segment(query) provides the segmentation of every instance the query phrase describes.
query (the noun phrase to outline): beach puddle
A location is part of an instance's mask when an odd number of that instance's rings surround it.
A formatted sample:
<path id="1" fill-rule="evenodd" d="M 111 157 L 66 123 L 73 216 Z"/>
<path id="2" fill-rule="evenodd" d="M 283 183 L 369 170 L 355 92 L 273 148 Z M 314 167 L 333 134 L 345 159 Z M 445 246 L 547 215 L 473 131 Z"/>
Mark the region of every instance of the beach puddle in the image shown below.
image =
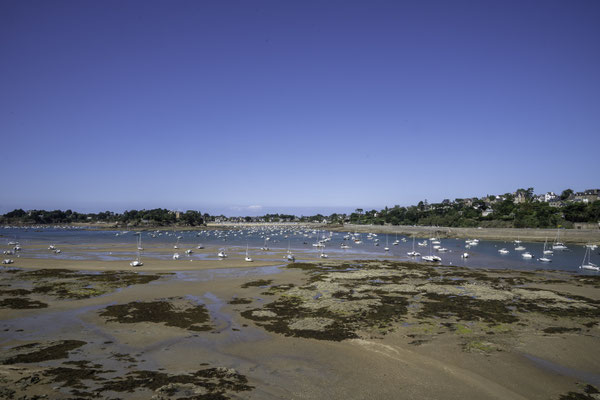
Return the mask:
<path id="1" fill-rule="evenodd" d="M 582 371 L 563 366 L 552 362 L 526 353 L 522 353 L 523 356 L 529 360 L 538 367 L 542 369 L 550 371 L 560 375 L 571 377 L 575 378 L 584 382 L 598 386 L 600 386 L 600 375 L 596 373 L 586 372 L 588 371 Z"/>

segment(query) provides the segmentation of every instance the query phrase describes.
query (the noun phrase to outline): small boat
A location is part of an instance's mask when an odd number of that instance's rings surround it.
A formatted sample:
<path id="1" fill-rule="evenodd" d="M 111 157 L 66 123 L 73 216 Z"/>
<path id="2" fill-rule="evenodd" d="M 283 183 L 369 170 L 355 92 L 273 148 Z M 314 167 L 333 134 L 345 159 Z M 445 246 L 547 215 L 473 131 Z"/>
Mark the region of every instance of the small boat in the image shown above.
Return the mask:
<path id="1" fill-rule="evenodd" d="M 249 258 L 248 250 L 248 246 L 247 244 L 246 252 L 245 261 L 248 262 L 253 262 L 253 260 L 250 256 Z"/>
<path id="2" fill-rule="evenodd" d="M 522 253 L 521 256 L 526 259 L 530 259 L 533 258 L 533 255 L 528 252 L 524 252 L 526 253 Z"/>
<path id="3" fill-rule="evenodd" d="M 519 245 L 520 246 L 515 247 L 515 251 L 523 251 L 527 249 L 523 246 Z"/>
<path id="4" fill-rule="evenodd" d="M 56 249 L 55 245 L 50 245 L 48 248 L 48 250 L 55 250 Z"/>
<path id="5" fill-rule="evenodd" d="M 204 249 L 204 246 L 201 244 L 200 243 L 197 247 L 197 249 Z"/>
<path id="6" fill-rule="evenodd" d="M 217 256 L 222 259 L 227 257 L 227 256 L 224 250 L 222 250 L 218 252 Z"/>
<path id="7" fill-rule="evenodd" d="M 560 251 L 569 249 L 561 242 L 560 241 L 560 228 L 557 228 L 557 235 L 554 243 L 552 247 L 553 250 L 560 250 Z"/>
<path id="8" fill-rule="evenodd" d="M 342 243 L 340 247 L 342 249 L 350 249 L 351 247 L 349 245 Z"/>
<path id="9" fill-rule="evenodd" d="M 328 255 L 324 253 L 324 249 L 322 249 L 320 254 L 320 258 L 328 258 Z"/>
<path id="10" fill-rule="evenodd" d="M 173 260 L 178 260 L 180 257 L 179 253 L 174 253 L 172 257 Z"/>
<path id="11" fill-rule="evenodd" d="M 14 260 L 10 259 L 4 259 L 2 262 L 2 264 L 13 264 L 14 262 Z"/>
<path id="12" fill-rule="evenodd" d="M 413 235 L 413 240 L 412 251 L 411 251 L 406 254 L 411 257 L 415 257 L 420 256 L 420 253 L 416 252 L 415 249 L 415 238 Z"/>
<path id="13" fill-rule="evenodd" d="M 427 245 L 427 240 L 425 240 L 421 242 L 418 242 L 418 246 L 422 247 L 426 247 Z"/>
<path id="14" fill-rule="evenodd" d="M 552 255 L 553 253 L 553 251 L 546 248 L 547 244 L 547 237 L 544 243 L 543 254 L 548 255 Z"/>
<path id="15" fill-rule="evenodd" d="M 505 254 L 509 254 L 509 250 L 505 249 L 507 248 L 503 248 L 497 251 L 499 252 L 499 253 L 504 255 Z"/>
<path id="16" fill-rule="evenodd" d="M 431 243 L 434 243 L 432 242 L 434 241 L 430 242 L 430 254 L 427 256 L 423 256 L 421 259 L 428 262 L 441 262 L 441 258 L 438 256 L 432 254 L 432 248 Z"/>
<path id="17" fill-rule="evenodd" d="M 130 266 L 135 267 L 140 267 L 145 264 L 142 261 L 141 251 L 140 248 L 142 246 L 138 246 L 138 255 L 136 259 L 129 263 Z"/>
<path id="18" fill-rule="evenodd" d="M 537 259 L 539 260 L 537 261 L 546 262 L 551 262 L 552 260 L 546 257 L 541 257 Z"/>
<path id="19" fill-rule="evenodd" d="M 438 247 L 436 250 L 439 252 L 446 252 L 449 250 L 446 248 L 442 247 Z"/>
<path id="20" fill-rule="evenodd" d="M 465 259 L 468 258 L 469 258 L 469 254 L 466 252 L 464 252 L 461 256 L 461 258 Z"/>
<path id="21" fill-rule="evenodd" d="M 591 249 L 586 247 L 586 251 L 583 259 L 582 264 L 579 268 L 582 269 L 596 271 L 600 271 L 600 267 L 599 267 L 595 264 L 591 262 Z"/>
<path id="22" fill-rule="evenodd" d="M 189 249 L 185 251 L 186 256 L 187 255 L 191 255 L 193 252 L 193 250 Z"/>

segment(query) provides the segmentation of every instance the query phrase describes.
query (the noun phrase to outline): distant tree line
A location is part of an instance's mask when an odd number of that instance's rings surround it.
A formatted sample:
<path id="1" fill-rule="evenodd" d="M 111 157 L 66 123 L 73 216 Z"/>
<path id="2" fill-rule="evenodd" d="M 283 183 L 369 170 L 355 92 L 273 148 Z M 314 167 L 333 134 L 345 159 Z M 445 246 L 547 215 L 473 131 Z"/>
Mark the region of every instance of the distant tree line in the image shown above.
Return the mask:
<path id="1" fill-rule="evenodd" d="M 176 225 L 199 226 L 204 224 L 206 220 L 211 218 L 208 214 L 203 214 L 198 211 L 190 210 L 183 212 L 175 212 L 168 209 L 160 209 L 142 210 L 129 210 L 122 213 L 116 213 L 109 211 L 94 213 L 81 213 L 70 210 L 63 211 L 59 210 L 48 211 L 44 210 L 33 210 L 25 211 L 21 209 L 14 210 L 5 214 L 0 217 L 0 223 L 5 224 L 60 224 L 83 223 L 116 223 L 126 225 L 140 226 L 145 225 L 161 226 Z"/>
<path id="2" fill-rule="evenodd" d="M 258 217 L 237 217 L 213 216 L 193 210 L 181 212 L 164 209 L 138 210 L 129 210 L 119 214 L 109 211 L 95 213 L 80 213 L 70 210 L 62 211 L 28 210 L 17 209 L 0 216 L 0 224 L 53 224 L 90 223 L 113 223 L 130 226 L 200 226 L 208 222 L 325 222 L 336 224 L 415 225 L 461 227 L 505 227 L 528 228 L 551 228 L 559 226 L 570 228 L 576 223 L 596 223 L 600 221 L 600 201 L 566 201 L 558 207 L 552 206 L 550 202 L 541 201 L 533 194 L 533 188 L 519 189 L 513 194 L 509 193 L 502 195 L 483 198 L 445 200 L 440 203 L 428 204 L 424 200 L 415 205 L 406 207 L 396 206 L 379 210 L 366 211 L 359 208 L 349 215 L 336 213 L 326 216 L 320 214 L 298 217 L 291 214 L 268 214 Z M 572 199 L 574 193 L 570 188 L 560 194 L 559 200 Z"/>
<path id="3" fill-rule="evenodd" d="M 403 207 L 397 206 L 380 210 L 365 211 L 358 209 L 349 216 L 349 222 L 354 224 L 395 225 L 413 225 L 463 227 L 504 227 L 527 228 L 550 228 L 560 226 L 568 228 L 573 227 L 573 223 L 594 223 L 600 221 L 600 201 L 588 203 L 570 203 L 560 208 L 552 207 L 547 203 L 543 202 L 526 201 L 521 203 L 514 203 L 512 196 L 507 196 L 504 200 L 494 203 L 492 212 L 484 216 L 485 212 L 489 207 L 483 200 L 474 201 L 472 205 L 459 202 L 447 204 L 440 203 L 427 205 L 421 202 L 416 206 Z"/>

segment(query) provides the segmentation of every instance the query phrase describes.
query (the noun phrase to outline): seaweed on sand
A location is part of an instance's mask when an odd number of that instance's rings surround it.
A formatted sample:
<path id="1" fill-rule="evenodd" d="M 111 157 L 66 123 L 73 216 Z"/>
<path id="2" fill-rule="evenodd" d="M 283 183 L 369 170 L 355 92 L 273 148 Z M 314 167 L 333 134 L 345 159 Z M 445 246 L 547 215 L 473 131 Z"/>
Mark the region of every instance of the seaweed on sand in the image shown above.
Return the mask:
<path id="1" fill-rule="evenodd" d="M 0 300 L 0 308 L 21 309 L 36 309 L 47 308 L 48 304 L 39 301 L 33 300 L 26 298 L 8 298 Z"/>
<path id="2" fill-rule="evenodd" d="M 274 280 L 267 280 L 261 279 L 259 280 L 247 282 L 241 285 L 241 288 L 257 287 L 261 287 L 270 285 L 273 281 Z"/>
<path id="3" fill-rule="evenodd" d="M 144 322 L 163 323 L 168 326 L 177 327 L 194 331 L 205 331 L 211 329 L 209 313 L 204 305 L 189 304 L 189 303 L 177 306 L 168 301 L 173 299 L 162 300 L 149 302 L 133 302 L 125 304 L 114 305 L 106 307 L 100 314 L 110 322 L 115 321 L 121 323 L 137 323 Z"/>
<path id="4" fill-rule="evenodd" d="M 454 296 L 435 293 L 427 293 L 423 296 L 430 300 L 422 304 L 422 308 L 417 314 L 417 318 L 421 319 L 435 317 L 445 318 L 453 316 L 458 320 L 469 321 L 482 321 L 492 323 L 512 323 L 518 321 L 517 317 L 513 315 L 511 310 L 501 300 L 486 300 L 476 299 L 466 296 Z"/>
<path id="5" fill-rule="evenodd" d="M 87 342 L 76 340 L 62 340 L 64 341 L 52 342 L 46 346 L 36 343 L 15 347 L 9 350 L 16 352 L 17 354 L 9 357 L 2 362 L 3 364 L 31 363 L 66 358 L 69 356 L 69 352 L 83 346 Z M 27 349 L 27 350 L 33 348 L 37 350 L 22 352 Z"/>

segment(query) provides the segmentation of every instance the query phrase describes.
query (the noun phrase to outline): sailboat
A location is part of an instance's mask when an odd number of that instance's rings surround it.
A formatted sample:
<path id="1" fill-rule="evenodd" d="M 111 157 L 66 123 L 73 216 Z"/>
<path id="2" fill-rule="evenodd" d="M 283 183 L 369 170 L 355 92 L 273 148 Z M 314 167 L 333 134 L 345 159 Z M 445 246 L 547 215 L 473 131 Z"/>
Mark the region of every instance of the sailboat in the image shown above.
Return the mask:
<path id="1" fill-rule="evenodd" d="M 398 245 L 399 243 L 398 236 L 396 232 L 396 238 L 394 242 L 393 241 L 393 245 Z"/>
<path id="2" fill-rule="evenodd" d="M 295 262 L 295 256 L 292 254 L 291 249 L 291 244 L 289 240 L 288 241 L 288 248 L 286 257 L 285 257 L 288 261 Z"/>
<path id="3" fill-rule="evenodd" d="M 434 241 L 430 241 L 430 255 L 422 257 L 422 260 L 430 262 L 440 262 L 442 261 L 440 257 L 432 254 L 432 248 L 431 243 Z"/>
<path id="4" fill-rule="evenodd" d="M 384 251 L 386 251 L 386 252 L 390 250 L 389 247 L 389 238 L 388 240 L 389 235 L 386 234 L 386 248 L 385 246 Z"/>
<path id="5" fill-rule="evenodd" d="M 248 243 L 247 245 L 246 252 L 245 261 L 248 262 L 253 262 L 253 260 L 250 256 L 249 258 L 248 249 Z"/>
<path id="6" fill-rule="evenodd" d="M 143 250 L 142 243 L 141 233 L 138 233 L 138 243 L 137 248 L 139 251 Z"/>
<path id="7" fill-rule="evenodd" d="M 324 245 L 321 249 L 320 258 L 328 258 L 328 255 L 324 253 Z"/>
<path id="8" fill-rule="evenodd" d="M 591 250 L 590 248 L 586 248 L 586 250 L 582 263 L 582 265 L 578 268 L 583 269 L 595 271 L 600 271 L 600 267 L 599 267 L 595 264 L 591 262 Z"/>
<path id="9" fill-rule="evenodd" d="M 141 250 L 143 250 L 141 243 L 141 234 L 140 232 L 138 237 L 137 252 L 137 258 L 129 263 L 131 267 L 136 267 L 143 266 L 143 264 L 141 260 Z"/>
<path id="10" fill-rule="evenodd" d="M 412 251 L 411 251 L 406 254 L 412 257 L 415 257 L 420 256 L 420 253 L 416 252 L 415 249 L 415 236 L 413 236 L 413 238 Z"/>
<path id="11" fill-rule="evenodd" d="M 518 245 L 517 246 L 514 250 L 517 251 L 524 251 L 526 248 L 520 244 L 523 242 L 519 239 L 519 235 L 517 238 L 518 239 L 513 242 Z"/>
<path id="12" fill-rule="evenodd" d="M 137 256 L 137 258 L 129 263 L 131 267 L 136 267 L 143 266 L 143 264 L 141 260 L 141 251 L 140 249 L 141 245 L 138 245 Z"/>
<path id="13" fill-rule="evenodd" d="M 547 244 L 547 236 L 545 240 L 543 254 L 548 255 L 552 255 L 553 253 L 553 251 L 549 249 L 546 248 Z"/>
<path id="14" fill-rule="evenodd" d="M 552 247 L 555 250 L 567 250 L 567 247 L 561 242 L 560 241 L 560 228 L 557 228 L 557 234 L 556 239 Z"/>
<path id="15" fill-rule="evenodd" d="M 262 248 L 260 249 L 263 251 L 268 251 L 269 249 L 268 245 L 267 247 L 267 241 L 269 240 L 268 236 L 267 238 L 265 238 L 264 244 Z"/>

